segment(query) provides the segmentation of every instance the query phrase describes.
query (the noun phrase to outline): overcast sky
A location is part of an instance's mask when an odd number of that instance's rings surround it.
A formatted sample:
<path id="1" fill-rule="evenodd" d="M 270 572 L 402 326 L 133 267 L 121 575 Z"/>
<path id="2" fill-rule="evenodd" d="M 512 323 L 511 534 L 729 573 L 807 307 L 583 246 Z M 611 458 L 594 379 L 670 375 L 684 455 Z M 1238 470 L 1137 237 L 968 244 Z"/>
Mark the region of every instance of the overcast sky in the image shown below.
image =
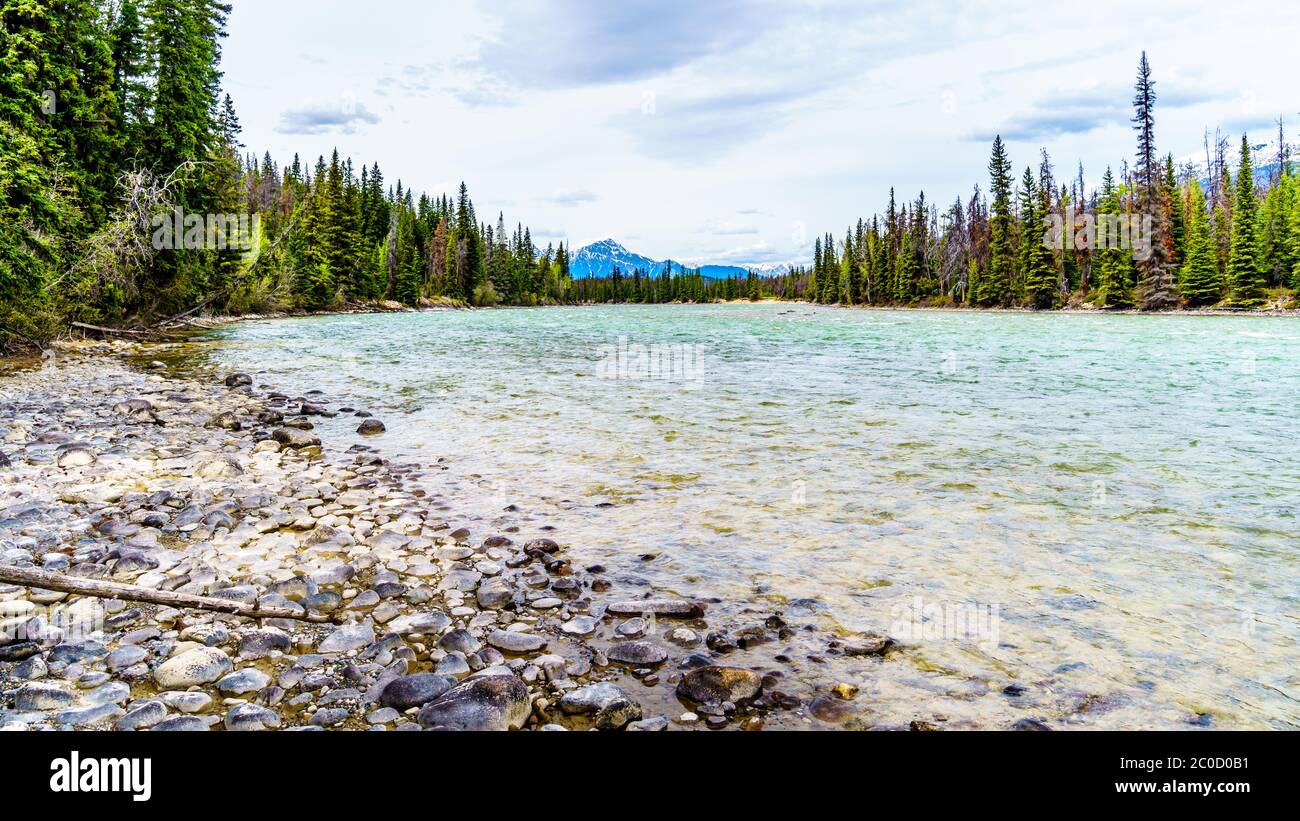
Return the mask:
<path id="1" fill-rule="evenodd" d="M 989 140 L 998 131 L 1007 139 L 1017 174 L 1046 146 L 1059 172 L 1070 177 L 1081 159 L 1090 184 L 1133 152 L 1130 101 L 1139 51 L 1146 48 L 1158 86 L 1157 137 L 1159 150 L 1201 157 L 1204 128 L 1249 129 L 1254 143 L 1271 139 L 1277 116 L 1300 125 L 1294 73 L 1300 5 L 1275 2 L 1000 2 L 979 8 L 973 3 L 737 0 L 550 0 L 368 0 L 235 0 L 223 65 L 250 151 L 313 161 L 336 146 L 359 162 L 379 162 L 387 178 L 434 194 L 467 182 L 481 219 L 523 221 L 540 244 L 565 239 L 576 247 L 608 236 L 651 258 L 742 264 L 805 260 L 813 237 L 882 210 L 891 184 L 908 200 L 923 188 L 929 199 L 948 202 L 978 182 L 986 189 Z"/>

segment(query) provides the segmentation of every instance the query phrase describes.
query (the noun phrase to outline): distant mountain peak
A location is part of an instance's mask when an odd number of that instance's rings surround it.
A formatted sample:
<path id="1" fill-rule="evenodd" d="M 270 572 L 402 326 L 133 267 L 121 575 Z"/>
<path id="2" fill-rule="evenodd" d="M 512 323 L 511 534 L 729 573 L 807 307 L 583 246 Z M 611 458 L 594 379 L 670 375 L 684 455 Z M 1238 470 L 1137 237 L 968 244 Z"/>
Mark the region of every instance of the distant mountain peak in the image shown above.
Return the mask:
<path id="1" fill-rule="evenodd" d="M 750 268 L 731 265 L 714 265 L 686 266 L 675 260 L 656 260 L 633 252 L 614 239 L 607 238 L 585 246 L 571 255 L 570 264 L 571 275 L 576 279 L 611 277 L 615 269 L 627 276 L 638 270 L 651 276 L 659 276 L 670 267 L 674 275 L 698 267 L 704 277 L 716 279 L 747 275 Z M 753 268 L 764 275 L 781 275 L 791 270 L 789 265 L 766 265 Z"/>

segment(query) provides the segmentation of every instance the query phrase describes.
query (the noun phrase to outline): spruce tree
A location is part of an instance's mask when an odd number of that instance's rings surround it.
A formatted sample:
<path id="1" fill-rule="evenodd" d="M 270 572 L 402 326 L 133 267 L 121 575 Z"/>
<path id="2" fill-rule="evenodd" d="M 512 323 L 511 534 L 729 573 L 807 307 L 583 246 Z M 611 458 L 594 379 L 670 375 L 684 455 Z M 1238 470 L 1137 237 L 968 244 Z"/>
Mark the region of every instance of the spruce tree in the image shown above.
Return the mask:
<path id="1" fill-rule="evenodd" d="M 50 26 L 50 11 L 44 4 L 0 4 L 0 29 L 5 33 L 0 41 L 0 344 L 42 334 L 40 315 L 45 307 L 44 293 L 52 269 L 63 262 L 60 238 L 72 229 L 80 214 L 59 193 L 52 170 L 58 156 L 43 87 L 47 88 L 43 36 Z"/>
<path id="2" fill-rule="evenodd" d="M 1028 286 L 1034 261 L 1035 244 L 1041 241 L 1041 233 L 1037 230 L 1042 218 L 1038 213 L 1038 202 L 1037 181 L 1031 167 L 1026 166 L 1020 185 L 1020 199 L 1019 203 L 1020 217 L 1019 225 L 1020 237 L 1017 281 L 1024 283 L 1026 295 L 1028 295 Z"/>
<path id="3" fill-rule="evenodd" d="M 1051 211 L 1051 180 L 1043 180 L 1038 187 L 1034 210 L 1038 224 L 1029 226 L 1030 237 L 1028 263 L 1025 279 L 1026 296 L 1029 306 L 1039 311 L 1054 308 L 1060 289 L 1059 275 L 1053 251 L 1046 241 L 1047 225 L 1046 220 Z"/>
<path id="4" fill-rule="evenodd" d="M 1163 198 L 1169 208 L 1168 215 L 1173 252 L 1171 261 L 1175 268 L 1175 281 L 1179 280 L 1177 270 L 1183 265 L 1186 254 L 1185 244 L 1186 230 L 1182 196 L 1178 186 L 1172 154 L 1166 156 Z"/>
<path id="5" fill-rule="evenodd" d="M 822 239 L 819 235 L 814 241 L 813 258 L 813 265 L 808 285 L 809 301 L 816 302 L 820 301 L 820 281 L 823 276 L 822 270 L 824 261 L 822 250 Z"/>
<path id="6" fill-rule="evenodd" d="M 904 231 L 901 236 L 900 245 L 895 264 L 895 301 L 902 303 L 909 303 L 913 301 L 912 283 L 915 279 L 917 270 L 916 259 L 912 242 L 912 232 Z"/>
<path id="7" fill-rule="evenodd" d="M 1194 307 L 1217 304 L 1222 298 L 1222 282 L 1216 259 L 1210 230 L 1206 199 L 1199 182 L 1191 180 L 1186 187 L 1185 198 L 1187 214 L 1185 243 L 1186 257 L 1181 276 L 1181 293 L 1187 304 Z"/>
<path id="8" fill-rule="evenodd" d="M 1165 191 L 1163 169 L 1157 157 L 1154 136 L 1155 85 L 1147 58 L 1144 51 L 1140 60 L 1134 102 L 1135 110 L 1134 127 L 1138 134 L 1138 147 L 1136 173 L 1138 213 L 1145 227 L 1149 221 L 1148 246 L 1139 250 L 1137 266 L 1141 283 L 1143 311 L 1162 310 L 1176 306 L 1178 301 L 1169 218 L 1170 208 Z"/>
<path id="9" fill-rule="evenodd" d="M 1289 280 L 1290 287 L 1295 290 L 1300 291 L 1300 177 L 1290 173 L 1286 179 L 1293 186 L 1294 192 L 1291 198 L 1292 208 L 1290 223 L 1291 236 L 1290 241 L 1291 252 L 1294 261 Z"/>
<path id="10" fill-rule="evenodd" d="M 979 290 L 976 295 L 976 301 L 982 306 L 999 306 L 1007 304 L 1014 263 L 1014 253 L 1012 249 L 1011 166 L 1002 138 L 998 134 L 995 138 L 989 167 L 992 197 L 990 224 L 991 231 L 989 264 L 987 270 L 982 273 Z"/>
<path id="11" fill-rule="evenodd" d="M 840 264 L 840 274 L 838 278 L 838 302 L 845 305 L 852 304 L 855 300 L 856 282 L 856 263 L 857 253 L 854 245 L 852 233 L 848 232 L 844 242 L 844 252 Z"/>
<path id="12" fill-rule="evenodd" d="M 1212 224 L 1216 262 L 1219 268 L 1221 279 L 1226 282 L 1232 242 L 1232 213 L 1233 187 L 1226 163 L 1224 163 L 1220 180 L 1218 184 L 1218 200 L 1213 207 Z"/>
<path id="13" fill-rule="evenodd" d="M 152 103 L 153 117 L 147 131 L 145 142 L 152 167 L 161 174 L 169 174 L 186 162 L 203 160 L 218 144 L 216 97 L 221 75 L 218 67 L 220 47 L 230 6 L 208 0 L 151 0 L 147 7 L 148 36 L 154 52 L 156 71 Z"/>
<path id="14" fill-rule="evenodd" d="M 1295 264 L 1295 258 L 1291 242 L 1291 224 L 1295 193 L 1294 178 L 1287 170 L 1283 170 L 1265 196 L 1259 209 L 1257 228 L 1259 261 L 1269 286 L 1282 286 L 1287 284 Z"/>
<path id="15" fill-rule="evenodd" d="M 1254 308 L 1263 305 L 1266 300 L 1264 275 L 1259 262 L 1256 230 L 1257 210 L 1253 165 L 1247 136 L 1242 135 L 1241 156 L 1233 202 L 1232 245 L 1228 267 L 1229 303 L 1233 308 Z"/>
<path id="16" fill-rule="evenodd" d="M 140 138 L 149 121 L 151 92 L 148 81 L 148 51 L 143 20 L 137 0 L 123 0 L 112 23 L 110 39 L 113 68 L 113 88 L 117 101 L 116 111 L 117 125 L 121 138 L 117 163 L 123 165 L 139 151 Z"/>
<path id="17" fill-rule="evenodd" d="M 1133 257 L 1132 250 L 1121 246 L 1118 227 L 1125 216 L 1120 199 L 1120 193 L 1111 170 L 1108 166 L 1103 179 L 1099 214 L 1097 214 L 1100 246 L 1095 252 L 1098 259 L 1098 303 L 1101 307 L 1121 309 L 1133 307 L 1131 279 Z"/>

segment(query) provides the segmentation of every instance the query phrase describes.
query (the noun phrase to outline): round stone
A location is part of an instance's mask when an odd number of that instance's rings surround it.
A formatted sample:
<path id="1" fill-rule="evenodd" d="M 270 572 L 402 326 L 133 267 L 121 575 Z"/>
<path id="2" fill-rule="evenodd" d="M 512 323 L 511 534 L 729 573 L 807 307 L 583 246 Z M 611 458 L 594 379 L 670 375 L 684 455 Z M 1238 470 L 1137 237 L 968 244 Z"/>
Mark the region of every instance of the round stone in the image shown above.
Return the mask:
<path id="1" fill-rule="evenodd" d="M 762 690 L 762 679 L 755 671 L 745 669 L 711 666 L 687 671 L 677 689 L 678 695 L 692 701 L 702 704 L 720 704 L 724 702 L 738 703 L 755 698 Z"/>
<path id="2" fill-rule="evenodd" d="M 569 635 L 580 636 L 585 636 L 593 634 L 597 629 L 599 622 L 596 618 L 589 616 L 578 616 L 560 626 L 561 631 Z"/>
<path id="3" fill-rule="evenodd" d="M 486 640 L 489 645 L 507 653 L 521 654 L 539 651 L 547 646 L 547 642 L 545 638 L 521 632 L 500 630 L 490 633 Z"/>
<path id="4" fill-rule="evenodd" d="M 224 652 L 217 648 L 201 647 L 183 653 L 166 661 L 154 671 L 154 678 L 160 689 L 181 690 L 194 686 L 211 683 L 232 670 L 233 664 Z"/>
<path id="5" fill-rule="evenodd" d="M 655 665 L 663 663 L 668 657 L 668 652 L 662 647 L 654 643 L 646 641 L 631 641 L 613 646 L 606 654 L 609 659 L 616 662 L 635 665 Z"/>
<path id="6" fill-rule="evenodd" d="M 425 673 L 395 679 L 386 686 L 380 697 L 380 703 L 384 706 L 404 711 L 413 707 L 420 707 L 437 698 L 452 688 L 454 680 L 445 676 Z"/>
<path id="7" fill-rule="evenodd" d="M 220 692 L 237 695 L 259 692 L 266 687 L 270 680 L 268 675 L 254 668 L 246 668 L 230 674 L 221 679 L 217 683 L 217 687 Z"/>

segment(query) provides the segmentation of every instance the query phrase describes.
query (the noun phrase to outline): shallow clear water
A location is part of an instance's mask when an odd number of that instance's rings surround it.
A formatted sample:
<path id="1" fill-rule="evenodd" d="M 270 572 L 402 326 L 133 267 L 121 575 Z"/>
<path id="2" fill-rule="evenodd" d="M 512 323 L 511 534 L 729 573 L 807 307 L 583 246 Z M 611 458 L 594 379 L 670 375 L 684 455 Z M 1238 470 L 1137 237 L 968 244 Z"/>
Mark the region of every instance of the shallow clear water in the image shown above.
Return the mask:
<path id="1" fill-rule="evenodd" d="M 970 718 L 1001 712 L 1004 697 L 962 696 L 960 682 L 1027 682 L 1052 695 L 1037 704 L 1046 712 L 1070 696 L 1084 726 L 1176 726 L 1201 711 L 1218 727 L 1300 727 L 1300 542 L 1296 407 L 1300 396 L 1300 324 L 1288 319 L 851 311 L 770 305 L 611 307 L 328 317 L 236 324 L 218 332 L 213 364 L 247 369 L 284 391 L 324 390 L 334 402 L 372 410 L 390 429 L 376 444 L 385 454 L 444 468 L 432 486 L 461 519 L 499 525 L 513 504 L 529 522 L 553 524 L 576 557 L 643 580 L 659 591 L 773 606 L 798 598 L 818 599 L 843 628 L 891 631 L 909 642 L 908 671 L 871 692 L 880 714 L 904 718 L 940 699 L 960 700 Z M 638 378 L 634 348 L 624 370 L 606 364 L 622 338 L 630 345 L 686 345 L 662 379 Z M 354 440 L 355 418 L 325 422 L 323 433 L 344 444 Z"/>

